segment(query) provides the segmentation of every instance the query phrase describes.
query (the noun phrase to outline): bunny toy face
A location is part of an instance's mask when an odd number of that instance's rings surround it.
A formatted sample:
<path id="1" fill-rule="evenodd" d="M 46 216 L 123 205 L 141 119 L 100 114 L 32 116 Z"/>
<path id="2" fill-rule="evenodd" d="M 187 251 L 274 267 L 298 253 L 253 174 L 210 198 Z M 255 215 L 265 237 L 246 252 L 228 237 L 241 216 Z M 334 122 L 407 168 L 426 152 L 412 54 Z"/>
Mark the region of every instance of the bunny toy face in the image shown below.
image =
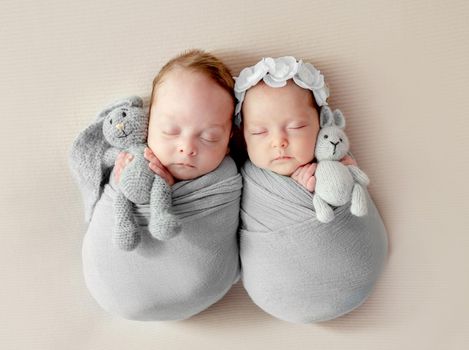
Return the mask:
<path id="1" fill-rule="evenodd" d="M 349 141 L 344 131 L 345 123 L 345 119 L 340 110 L 335 110 L 333 114 L 329 107 L 326 106 L 321 108 L 320 123 L 321 128 L 318 134 L 315 152 L 316 159 L 319 161 L 324 160 L 340 160 L 346 155 L 349 149 Z"/>
<path id="2" fill-rule="evenodd" d="M 140 107 L 126 105 L 113 109 L 105 118 L 103 122 L 103 133 L 107 141 L 113 146 L 120 148 L 125 148 L 138 143 L 145 143 L 147 138 L 148 122 L 148 117 L 144 110 Z"/>

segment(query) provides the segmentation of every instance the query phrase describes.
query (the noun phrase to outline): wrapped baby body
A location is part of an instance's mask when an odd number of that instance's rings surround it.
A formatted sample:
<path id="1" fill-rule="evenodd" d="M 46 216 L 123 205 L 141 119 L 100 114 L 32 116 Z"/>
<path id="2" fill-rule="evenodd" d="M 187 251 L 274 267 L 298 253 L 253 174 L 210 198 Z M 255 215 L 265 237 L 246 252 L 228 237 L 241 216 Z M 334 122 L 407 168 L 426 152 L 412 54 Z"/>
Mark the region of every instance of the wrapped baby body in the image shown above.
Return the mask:
<path id="1" fill-rule="evenodd" d="M 115 220 L 113 210 L 113 201 L 117 192 L 112 173 L 110 183 L 105 185 L 104 191 L 95 208 L 83 244 L 82 253 L 85 282 L 91 294 L 104 309 L 111 313 L 125 318 L 137 320 L 177 320 L 189 318 L 205 309 L 223 297 L 238 278 L 239 272 L 237 232 L 242 181 L 232 158 L 226 157 L 217 169 L 196 179 L 178 182 L 172 186 L 173 211 L 182 224 L 182 231 L 175 237 L 166 241 L 153 239 L 148 230 L 150 215 L 149 205 L 136 205 L 134 212 L 139 226 L 141 241 L 135 250 L 129 251 L 122 250 L 111 241 Z"/>
<path id="2" fill-rule="evenodd" d="M 349 204 L 336 208 L 334 220 L 326 224 L 318 221 L 315 214 L 313 204 L 313 194 L 290 178 L 257 167 L 248 160 L 242 170 L 244 184 L 241 209 L 240 250 L 243 284 L 251 298 L 259 307 L 277 318 L 296 323 L 306 323 L 329 320 L 342 315 L 359 306 L 370 293 L 382 269 L 387 253 L 387 235 L 381 218 L 373 202 L 367 193 L 368 214 L 360 217 L 351 214 Z"/>

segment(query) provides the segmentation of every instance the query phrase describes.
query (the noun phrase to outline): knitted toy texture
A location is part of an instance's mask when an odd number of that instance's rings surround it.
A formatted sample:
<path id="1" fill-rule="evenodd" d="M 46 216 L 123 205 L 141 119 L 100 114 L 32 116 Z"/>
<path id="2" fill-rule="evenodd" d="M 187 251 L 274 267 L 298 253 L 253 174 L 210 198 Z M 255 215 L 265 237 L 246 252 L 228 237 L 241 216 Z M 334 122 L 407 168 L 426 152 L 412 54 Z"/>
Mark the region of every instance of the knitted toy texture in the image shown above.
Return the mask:
<path id="1" fill-rule="evenodd" d="M 133 160 L 126 166 L 122 172 L 119 183 L 120 192 L 115 199 L 114 206 L 116 221 L 114 232 L 114 243 L 122 249 L 127 250 L 134 250 L 140 241 L 138 225 L 133 214 L 133 203 L 138 204 L 150 203 L 151 216 L 148 228 L 153 237 L 162 240 L 170 239 L 180 232 L 182 226 L 171 212 L 172 200 L 172 194 L 170 186 L 160 177 L 156 175 L 149 169 L 148 164 L 143 155 L 148 129 L 148 114 L 143 111 L 143 101 L 138 97 L 131 97 L 128 105 L 120 106 L 113 110 L 106 116 L 103 126 L 103 133 L 107 141 L 114 147 L 123 149 L 134 156 Z"/>
<path id="2" fill-rule="evenodd" d="M 133 204 L 141 204 L 150 202 L 152 211 L 149 226 L 149 231 L 155 238 L 163 240 L 171 238 L 181 230 L 181 225 L 170 211 L 172 205 L 171 188 L 162 178 L 154 174 L 149 168 L 143 154 L 145 148 L 148 129 L 148 114 L 144 111 L 142 99 L 136 95 L 112 103 L 98 115 L 97 121 L 80 134 L 72 149 L 72 170 L 78 162 L 82 167 L 79 171 L 84 179 L 90 179 L 88 187 L 93 189 L 97 184 L 101 185 L 109 171 L 113 166 L 117 156 L 120 152 L 125 151 L 133 155 L 133 159 L 122 171 L 119 183 L 119 192 L 115 198 L 114 207 L 116 222 L 114 230 L 113 241 L 121 249 L 129 251 L 135 249 L 140 241 L 140 237 L 136 220 L 133 214 Z M 88 149 L 77 149 L 77 144 L 88 144 Z M 96 164 L 96 154 L 100 157 L 100 164 Z M 80 160 L 92 158 L 92 162 Z M 93 209 L 88 207 L 89 217 Z M 85 199 L 88 194 L 81 190 Z M 100 196 L 94 196 L 96 201 Z"/>
<path id="3" fill-rule="evenodd" d="M 325 106 L 321 108 L 320 119 L 320 129 L 316 143 L 315 154 L 318 164 L 315 172 L 316 182 L 315 193 L 313 199 L 313 203 L 318 220 L 324 223 L 328 223 L 334 219 L 334 212 L 330 205 L 335 206 L 341 206 L 351 201 L 350 212 L 356 216 L 363 216 L 367 214 L 367 208 L 365 190 L 369 183 L 369 177 L 360 169 L 354 165 L 346 166 L 339 161 L 349 152 L 349 141 L 343 129 L 345 128 L 345 119 L 341 111 L 336 109 L 333 113 L 329 107 Z"/>

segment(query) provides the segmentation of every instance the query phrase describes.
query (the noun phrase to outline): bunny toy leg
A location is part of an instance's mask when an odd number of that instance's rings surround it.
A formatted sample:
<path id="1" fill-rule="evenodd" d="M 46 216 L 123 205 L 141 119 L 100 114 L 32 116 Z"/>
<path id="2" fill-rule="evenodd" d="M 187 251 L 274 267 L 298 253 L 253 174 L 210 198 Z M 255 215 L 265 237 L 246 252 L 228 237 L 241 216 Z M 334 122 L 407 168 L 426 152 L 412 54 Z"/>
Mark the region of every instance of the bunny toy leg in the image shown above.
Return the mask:
<path id="1" fill-rule="evenodd" d="M 355 182 L 352 193 L 351 205 L 350 210 L 352 214 L 359 217 L 363 216 L 367 214 L 367 202 L 365 193 L 365 189 L 360 184 L 356 183 Z"/>
<path id="2" fill-rule="evenodd" d="M 313 205 L 315 209 L 317 218 L 320 222 L 327 223 L 333 220 L 334 218 L 334 213 L 331 207 L 321 198 L 316 194 L 313 197 Z"/>
<path id="3" fill-rule="evenodd" d="M 171 213 L 172 203 L 172 192 L 170 187 L 165 180 L 158 176 L 156 176 L 152 187 L 150 203 L 151 216 L 149 226 L 149 230 L 153 237 L 163 241 L 171 239 L 179 233 L 183 227 L 174 214 Z"/>
<path id="4" fill-rule="evenodd" d="M 367 214 L 367 202 L 364 187 L 368 186 L 369 182 L 368 176 L 360 169 L 354 165 L 349 165 L 348 168 L 352 174 L 353 177 L 356 182 L 353 187 L 351 203 L 351 213 L 356 216 L 363 216 Z"/>
<path id="5" fill-rule="evenodd" d="M 132 203 L 120 192 L 117 193 L 114 204 L 114 209 L 116 222 L 114 230 L 113 241 L 121 249 L 128 251 L 135 249 L 140 241 L 140 236 L 137 229 L 137 224 L 133 215 L 132 208 Z"/>

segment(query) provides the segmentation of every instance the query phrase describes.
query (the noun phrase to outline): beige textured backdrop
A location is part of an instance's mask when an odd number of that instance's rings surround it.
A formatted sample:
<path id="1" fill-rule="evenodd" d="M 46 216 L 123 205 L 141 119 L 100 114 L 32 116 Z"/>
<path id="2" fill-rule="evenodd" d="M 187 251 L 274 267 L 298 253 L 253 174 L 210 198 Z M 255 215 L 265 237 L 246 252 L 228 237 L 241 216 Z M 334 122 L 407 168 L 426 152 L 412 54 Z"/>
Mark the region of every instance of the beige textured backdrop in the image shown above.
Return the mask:
<path id="1" fill-rule="evenodd" d="M 469 135 L 469 5 L 467 1 L 277 1 L 273 0 L 201 1 L 0 0 L 0 96 L 1 102 L 0 241 L 0 349 L 373 349 L 469 349 L 469 186 Z M 65 156 L 72 139 L 94 116 L 101 107 L 116 98 L 131 94 L 149 95 L 152 77 L 166 60 L 183 49 L 196 47 L 211 50 L 222 57 L 237 75 L 242 66 L 255 63 L 262 56 L 291 55 L 313 61 L 324 73 L 332 91 L 331 106 L 342 109 L 348 118 L 348 131 L 358 163 L 373 179 L 370 189 L 390 233 L 391 250 L 387 268 L 372 296 L 362 307 L 342 318 L 322 324 L 294 325 L 272 318 L 253 305 L 239 283 L 223 300 L 189 321 L 162 323 L 133 322 L 110 317 L 89 296 L 81 274 L 82 210 L 78 191 L 69 175 Z"/>

